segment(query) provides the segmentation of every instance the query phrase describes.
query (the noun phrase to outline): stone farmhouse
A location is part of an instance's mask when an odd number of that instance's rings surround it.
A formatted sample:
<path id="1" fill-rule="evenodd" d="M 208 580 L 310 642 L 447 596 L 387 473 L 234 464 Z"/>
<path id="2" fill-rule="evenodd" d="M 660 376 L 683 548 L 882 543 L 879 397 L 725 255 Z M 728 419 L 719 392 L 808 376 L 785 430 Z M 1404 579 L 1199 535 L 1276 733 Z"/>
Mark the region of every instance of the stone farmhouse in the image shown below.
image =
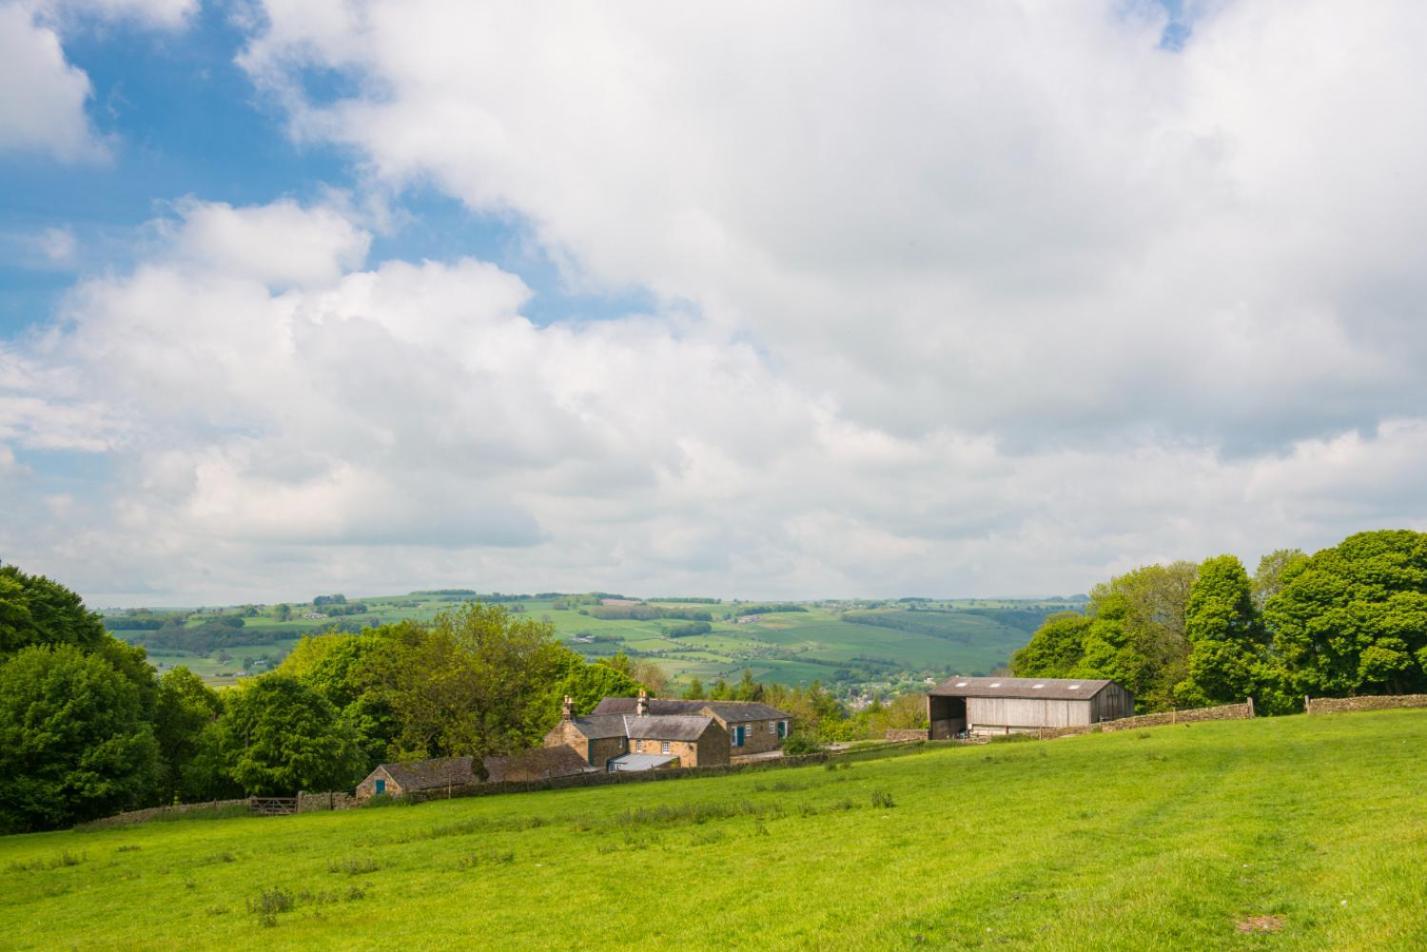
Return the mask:
<path id="1" fill-rule="evenodd" d="M 575 750 L 592 768 L 612 771 L 728 765 L 734 755 L 778 750 L 788 733 L 791 717 L 767 705 L 732 702 L 653 700 L 642 693 L 638 698 L 605 698 L 589 716 L 574 717 L 571 698 L 566 698 L 562 720 L 544 739 L 548 747 L 562 746 Z"/>
<path id="2" fill-rule="evenodd" d="M 364 800 L 383 795 L 397 797 L 412 794 L 449 792 L 481 783 L 524 782 L 543 780 L 593 772 L 588 763 L 571 749 L 546 747 L 504 756 L 487 756 L 482 762 L 487 776 L 482 780 L 475 768 L 475 758 L 469 756 L 431 759 L 416 762 L 383 764 L 374 769 L 356 788 L 356 799 Z"/>
<path id="3" fill-rule="evenodd" d="M 1070 679 L 956 676 L 941 682 L 927 694 L 930 739 L 950 738 L 964 732 L 975 734 L 1005 734 L 1094 724 L 1128 716 L 1133 713 L 1133 698 L 1130 692 L 1114 681 L 1098 679 Z"/>

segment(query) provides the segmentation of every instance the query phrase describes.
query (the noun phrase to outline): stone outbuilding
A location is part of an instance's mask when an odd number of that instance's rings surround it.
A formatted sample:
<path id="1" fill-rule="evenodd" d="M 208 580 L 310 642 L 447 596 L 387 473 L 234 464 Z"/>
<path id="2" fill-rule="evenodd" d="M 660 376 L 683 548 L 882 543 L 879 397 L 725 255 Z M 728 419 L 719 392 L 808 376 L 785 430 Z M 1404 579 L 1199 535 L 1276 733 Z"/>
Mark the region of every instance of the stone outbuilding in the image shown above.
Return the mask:
<path id="1" fill-rule="evenodd" d="M 1128 716 L 1133 713 L 1134 700 L 1130 692 L 1114 681 L 1099 679 L 1068 679 L 956 676 L 941 682 L 928 693 L 927 705 L 930 739 L 952 738 L 963 732 L 974 734 L 1004 734 L 1035 731 L 1040 729 L 1084 726 Z"/>
<path id="2" fill-rule="evenodd" d="M 480 783 L 527 782 L 559 778 L 593 771 L 588 763 L 570 749 L 542 747 L 509 755 L 485 757 L 483 763 L 485 776 L 483 780 L 473 757 L 438 758 L 406 763 L 379 764 L 356 788 L 356 799 L 363 800 L 382 795 L 396 797 L 414 794 L 431 794 L 448 793 Z"/>

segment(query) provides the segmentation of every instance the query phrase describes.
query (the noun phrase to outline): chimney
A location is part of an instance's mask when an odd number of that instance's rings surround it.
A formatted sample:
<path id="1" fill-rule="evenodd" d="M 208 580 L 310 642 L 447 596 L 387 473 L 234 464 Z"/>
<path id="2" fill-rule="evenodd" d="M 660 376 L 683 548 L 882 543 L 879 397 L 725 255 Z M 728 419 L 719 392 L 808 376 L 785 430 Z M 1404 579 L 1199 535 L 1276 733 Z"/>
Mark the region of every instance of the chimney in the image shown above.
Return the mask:
<path id="1" fill-rule="evenodd" d="M 649 706 L 647 692 L 641 688 L 636 703 L 636 715 L 641 717 L 649 715 Z"/>
<path id="2" fill-rule="evenodd" d="M 569 721 L 573 719 L 573 700 L 571 696 L 567 695 L 563 698 L 562 715 L 563 720 Z"/>

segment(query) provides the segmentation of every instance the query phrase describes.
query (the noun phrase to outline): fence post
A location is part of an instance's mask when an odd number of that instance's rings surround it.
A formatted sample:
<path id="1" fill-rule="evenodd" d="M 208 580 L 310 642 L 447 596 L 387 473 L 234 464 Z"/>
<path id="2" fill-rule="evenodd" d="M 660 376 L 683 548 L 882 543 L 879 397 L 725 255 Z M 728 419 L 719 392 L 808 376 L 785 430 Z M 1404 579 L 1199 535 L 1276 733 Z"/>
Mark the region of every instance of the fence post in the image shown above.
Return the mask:
<path id="1" fill-rule="evenodd" d="M 1305 694 L 1304 698 L 1305 706 L 1305 715 L 1311 715 L 1311 700 L 1309 696 Z"/>
<path id="2" fill-rule="evenodd" d="M 1254 699 L 1250 696 L 1246 698 L 1247 710 L 1247 717 L 1251 719 L 1255 717 Z"/>

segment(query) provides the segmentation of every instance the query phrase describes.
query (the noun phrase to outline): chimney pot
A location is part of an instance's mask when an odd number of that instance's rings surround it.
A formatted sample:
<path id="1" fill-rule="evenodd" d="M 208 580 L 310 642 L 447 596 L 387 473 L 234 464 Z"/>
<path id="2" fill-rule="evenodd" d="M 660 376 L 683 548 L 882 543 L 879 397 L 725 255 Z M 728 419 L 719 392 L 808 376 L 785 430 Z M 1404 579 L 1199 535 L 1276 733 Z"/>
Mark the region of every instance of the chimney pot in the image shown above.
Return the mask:
<path id="1" fill-rule="evenodd" d="M 573 720 L 573 700 L 571 696 L 567 695 L 563 698 L 562 713 L 563 720 Z"/>
<path id="2" fill-rule="evenodd" d="M 641 688 L 636 704 L 636 712 L 638 716 L 647 716 L 649 712 L 649 708 L 647 692 Z"/>

